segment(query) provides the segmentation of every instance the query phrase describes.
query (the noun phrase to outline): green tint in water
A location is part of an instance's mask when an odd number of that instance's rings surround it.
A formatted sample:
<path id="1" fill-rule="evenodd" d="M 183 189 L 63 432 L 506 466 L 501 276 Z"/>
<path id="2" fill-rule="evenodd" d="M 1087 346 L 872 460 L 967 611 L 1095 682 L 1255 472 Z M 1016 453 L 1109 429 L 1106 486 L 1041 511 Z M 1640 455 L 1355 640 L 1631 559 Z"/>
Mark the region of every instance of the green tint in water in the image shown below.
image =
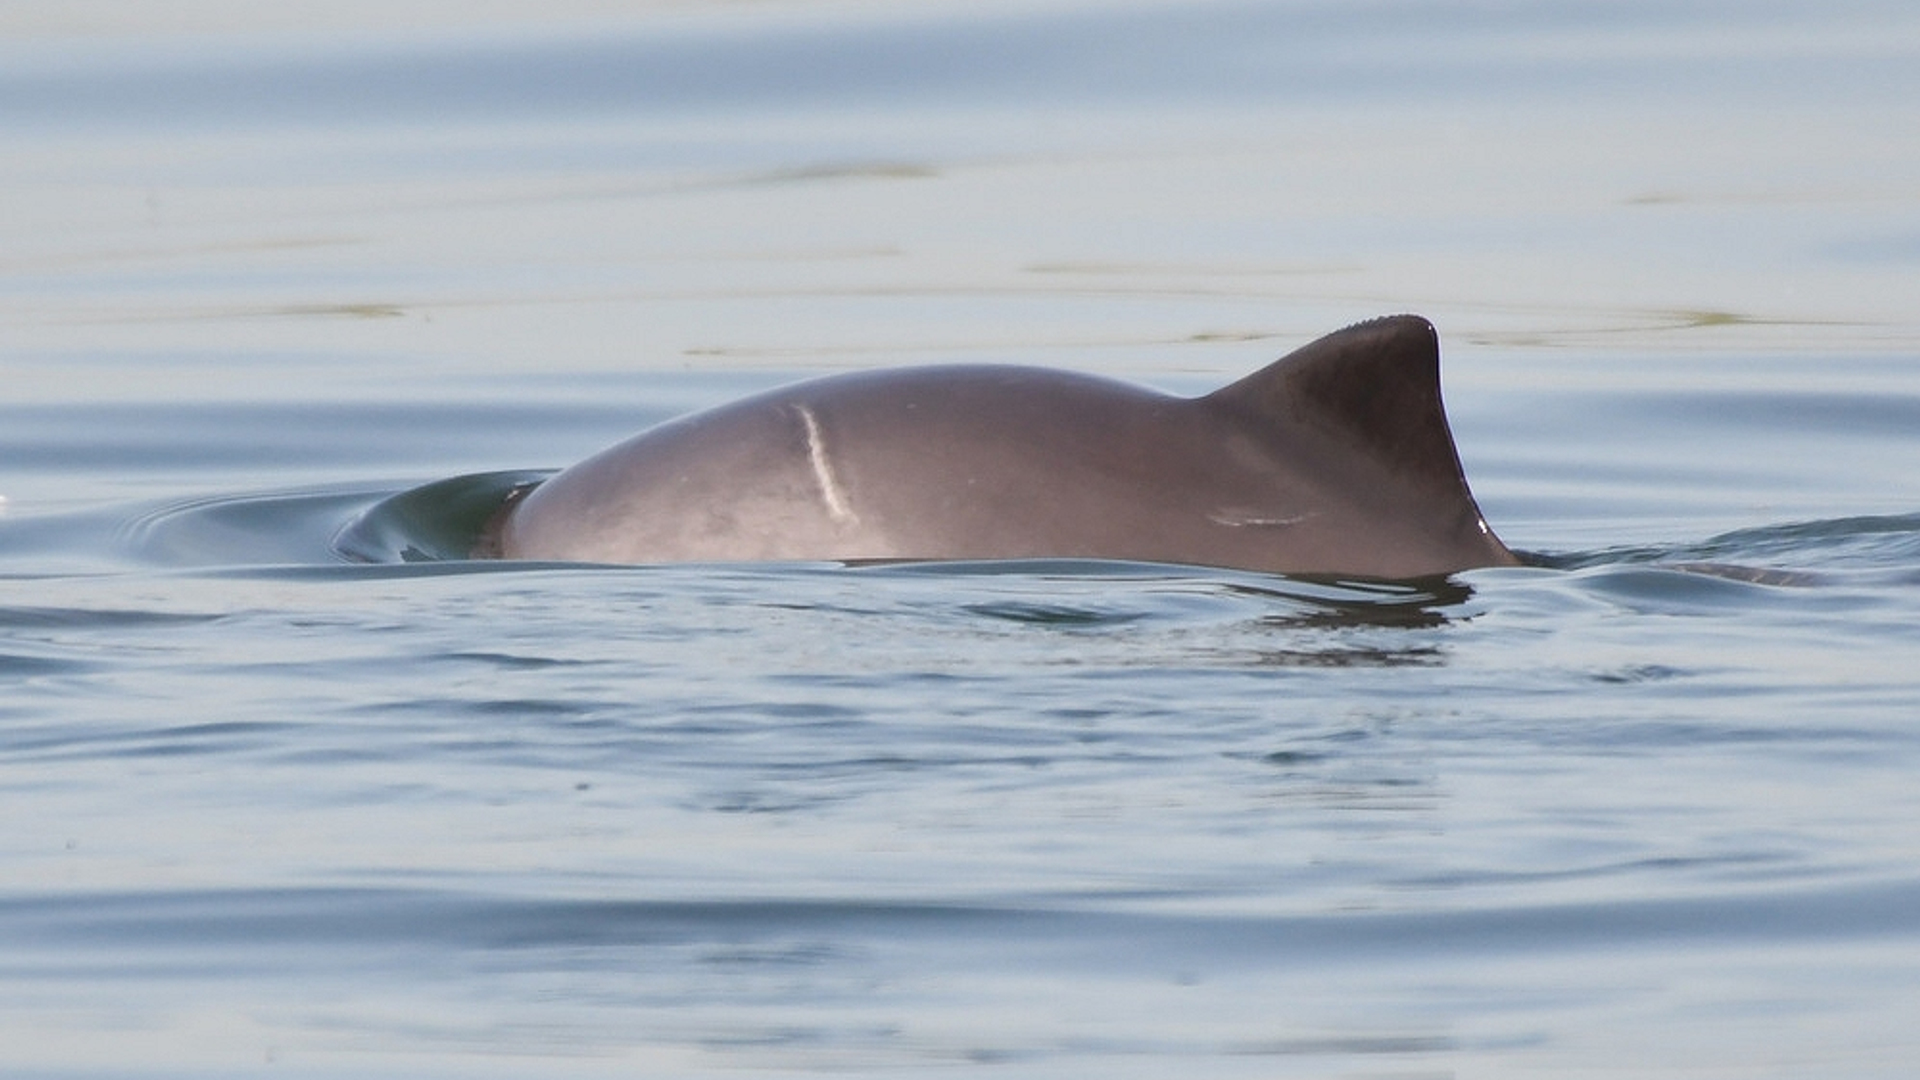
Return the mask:
<path id="1" fill-rule="evenodd" d="M 474 557 L 484 542 L 488 523 L 506 506 L 515 493 L 538 483 L 547 472 L 512 471 L 468 475 L 447 479 L 389 496 L 359 515 L 333 538 L 334 549 L 354 561 L 377 563 L 462 560 Z"/>

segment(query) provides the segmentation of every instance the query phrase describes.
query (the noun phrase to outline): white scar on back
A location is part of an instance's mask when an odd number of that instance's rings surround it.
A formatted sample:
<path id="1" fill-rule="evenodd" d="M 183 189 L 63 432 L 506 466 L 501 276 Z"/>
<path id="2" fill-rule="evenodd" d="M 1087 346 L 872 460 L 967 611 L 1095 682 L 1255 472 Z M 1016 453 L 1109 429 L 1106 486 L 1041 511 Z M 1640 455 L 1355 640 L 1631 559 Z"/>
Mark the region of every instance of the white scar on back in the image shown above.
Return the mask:
<path id="1" fill-rule="evenodd" d="M 1217 524 L 1229 527 L 1258 527 L 1275 528 L 1296 525 L 1304 522 L 1315 515 L 1311 512 L 1282 517 L 1262 516 L 1256 512 L 1237 508 L 1223 508 L 1218 511 L 1207 515 L 1208 519 Z"/>
<path id="2" fill-rule="evenodd" d="M 801 403 L 794 406 L 803 423 L 810 463 L 831 519 L 840 523 L 848 523 L 857 520 L 837 479 L 827 456 L 819 423 L 811 409 Z"/>

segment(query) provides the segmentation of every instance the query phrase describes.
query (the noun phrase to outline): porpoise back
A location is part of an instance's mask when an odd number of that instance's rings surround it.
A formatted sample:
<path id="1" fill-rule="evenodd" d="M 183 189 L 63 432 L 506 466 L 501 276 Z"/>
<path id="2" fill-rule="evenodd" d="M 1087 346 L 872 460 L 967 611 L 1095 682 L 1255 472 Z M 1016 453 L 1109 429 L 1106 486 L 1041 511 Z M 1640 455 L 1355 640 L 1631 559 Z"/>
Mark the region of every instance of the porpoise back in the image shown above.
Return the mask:
<path id="1" fill-rule="evenodd" d="M 625 563 L 711 561 L 1086 558 L 1168 562 L 1286 573 L 1408 578 L 1518 562 L 1487 526 L 1467 486 L 1440 399 L 1437 334 L 1424 318 L 1394 315 L 1337 331 L 1230 385 L 1200 398 L 1177 398 L 1105 378 L 1011 365 L 919 367 L 847 374 L 803 382 L 663 424 L 558 473 L 497 514 L 483 547 L 507 558 Z"/>

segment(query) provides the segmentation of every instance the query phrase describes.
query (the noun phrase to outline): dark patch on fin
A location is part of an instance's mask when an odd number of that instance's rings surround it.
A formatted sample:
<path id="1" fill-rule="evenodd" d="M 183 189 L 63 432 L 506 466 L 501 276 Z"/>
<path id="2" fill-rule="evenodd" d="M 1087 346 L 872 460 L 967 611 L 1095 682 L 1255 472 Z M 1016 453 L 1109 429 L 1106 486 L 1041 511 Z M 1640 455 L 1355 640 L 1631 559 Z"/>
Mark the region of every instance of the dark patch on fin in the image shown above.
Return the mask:
<path id="1" fill-rule="evenodd" d="M 1445 416 L 1440 394 L 1438 333 L 1430 322 L 1417 315 L 1394 315 L 1359 323 L 1313 341 L 1266 367 L 1207 396 L 1203 399 L 1242 414 L 1280 418 L 1288 423 L 1325 431 L 1401 475 L 1464 485 L 1464 475 Z"/>

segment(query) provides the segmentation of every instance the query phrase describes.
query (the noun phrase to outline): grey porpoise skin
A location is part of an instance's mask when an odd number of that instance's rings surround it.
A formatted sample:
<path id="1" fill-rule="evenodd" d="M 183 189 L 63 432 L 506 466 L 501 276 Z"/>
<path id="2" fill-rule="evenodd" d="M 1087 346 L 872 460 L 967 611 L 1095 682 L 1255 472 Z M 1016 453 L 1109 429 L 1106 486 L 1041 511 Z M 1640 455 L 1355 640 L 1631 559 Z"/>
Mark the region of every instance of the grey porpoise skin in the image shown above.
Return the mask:
<path id="1" fill-rule="evenodd" d="M 663 424 L 558 473 L 497 513 L 480 550 L 506 558 L 595 562 L 955 560 L 1093 558 L 1189 564 L 1283 573 L 1409 578 L 1519 562 L 1486 524 L 1467 486 L 1440 399 L 1437 331 L 1420 316 L 1402 315 L 1365 322 L 1323 337 L 1250 376 L 1202 397 L 1184 399 L 1085 374 L 1012 366 L 941 366 L 860 372 L 806 381 Z"/>

